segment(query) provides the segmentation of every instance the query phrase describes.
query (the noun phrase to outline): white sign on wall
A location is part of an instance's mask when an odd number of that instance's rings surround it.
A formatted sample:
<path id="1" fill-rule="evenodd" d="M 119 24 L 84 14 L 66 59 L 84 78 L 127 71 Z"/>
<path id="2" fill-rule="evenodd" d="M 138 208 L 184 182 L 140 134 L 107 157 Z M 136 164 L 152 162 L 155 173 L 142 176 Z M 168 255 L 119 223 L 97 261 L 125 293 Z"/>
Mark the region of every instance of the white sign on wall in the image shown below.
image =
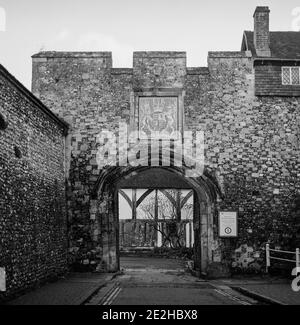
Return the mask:
<path id="1" fill-rule="evenodd" d="M 5 268 L 0 268 L 0 292 L 5 292 L 6 290 L 6 275 Z"/>
<path id="2" fill-rule="evenodd" d="M 238 229 L 237 216 L 237 212 L 220 212 L 219 215 L 219 236 L 229 238 L 238 236 Z"/>

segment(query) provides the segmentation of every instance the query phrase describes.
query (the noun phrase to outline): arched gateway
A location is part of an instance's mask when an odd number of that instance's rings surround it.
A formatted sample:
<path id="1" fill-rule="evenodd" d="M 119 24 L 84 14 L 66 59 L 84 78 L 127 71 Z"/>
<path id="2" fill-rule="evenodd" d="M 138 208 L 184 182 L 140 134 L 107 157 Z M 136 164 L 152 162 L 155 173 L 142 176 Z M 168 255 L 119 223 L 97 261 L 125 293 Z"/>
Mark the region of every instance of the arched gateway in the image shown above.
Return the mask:
<path id="1" fill-rule="evenodd" d="M 167 189 L 172 188 L 189 189 L 193 190 L 194 196 L 194 203 L 193 216 L 195 268 L 201 272 L 205 272 L 208 265 L 212 260 L 212 251 L 214 232 L 214 218 L 216 210 L 215 205 L 218 197 L 221 197 L 221 192 L 216 179 L 206 171 L 200 176 L 196 178 L 185 177 L 188 168 L 184 167 L 180 168 L 174 166 L 166 167 L 159 166 L 137 167 L 128 166 L 126 167 L 109 167 L 102 170 L 97 183 L 94 194 L 97 201 L 97 211 L 96 224 L 98 228 L 101 239 L 102 251 L 102 263 L 101 268 L 106 271 L 113 272 L 119 270 L 119 218 L 118 195 L 119 190 L 123 188 L 154 188 Z"/>

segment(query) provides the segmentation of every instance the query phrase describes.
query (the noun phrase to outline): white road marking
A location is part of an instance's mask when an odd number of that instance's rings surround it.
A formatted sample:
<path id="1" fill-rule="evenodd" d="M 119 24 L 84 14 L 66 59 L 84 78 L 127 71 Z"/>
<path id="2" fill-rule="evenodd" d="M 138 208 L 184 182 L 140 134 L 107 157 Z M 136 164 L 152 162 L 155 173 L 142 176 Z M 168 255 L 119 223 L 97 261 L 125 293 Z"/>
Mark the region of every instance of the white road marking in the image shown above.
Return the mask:
<path id="1" fill-rule="evenodd" d="M 103 305 L 104 303 L 105 302 L 106 302 L 113 292 L 114 291 L 118 288 L 119 284 L 118 283 L 114 283 L 112 287 L 107 291 L 103 297 L 99 302 L 99 305 Z"/>
<path id="2" fill-rule="evenodd" d="M 105 301 L 104 301 L 102 305 L 111 305 L 113 301 L 114 301 L 121 291 L 122 289 L 120 287 L 116 287 L 118 288 L 115 288 Z"/>
<path id="3" fill-rule="evenodd" d="M 120 293 L 122 289 L 120 287 L 111 298 L 108 302 L 108 305 L 111 305 L 115 300 Z"/>
<path id="4" fill-rule="evenodd" d="M 251 304 L 238 298 L 233 296 L 228 293 L 225 292 L 221 290 L 215 289 L 215 291 L 224 296 L 229 298 L 230 299 L 239 303 L 243 305 L 251 305 Z"/>

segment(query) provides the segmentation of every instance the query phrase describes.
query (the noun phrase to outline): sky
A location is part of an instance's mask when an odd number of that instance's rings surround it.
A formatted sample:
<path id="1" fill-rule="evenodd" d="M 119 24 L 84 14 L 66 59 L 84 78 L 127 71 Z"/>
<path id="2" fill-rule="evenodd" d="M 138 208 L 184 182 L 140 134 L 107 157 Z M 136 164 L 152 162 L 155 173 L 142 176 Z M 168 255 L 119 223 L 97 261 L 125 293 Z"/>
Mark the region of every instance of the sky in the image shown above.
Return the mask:
<path id="1" fill-rule="evenodd" d="M 245 1 L 235 0 L 86 0 L 0 0 L 0 63 L 4 66 L 29 89 L 31 88 L 31 56 L 40 51 L 113 51 L 113 67 L 132 67 L 132 52 L 149 50 L 158 51 L 170 50 L 187 52 L 188 66 L 207 66 L 207 51 L 240 51 L 243 30 L 253 30 L 253 14 L 256 6 L 267 5 L 271 10 L 270 30 L 294 30 L 300 27 L 300 0 L 249 0 Z"/>

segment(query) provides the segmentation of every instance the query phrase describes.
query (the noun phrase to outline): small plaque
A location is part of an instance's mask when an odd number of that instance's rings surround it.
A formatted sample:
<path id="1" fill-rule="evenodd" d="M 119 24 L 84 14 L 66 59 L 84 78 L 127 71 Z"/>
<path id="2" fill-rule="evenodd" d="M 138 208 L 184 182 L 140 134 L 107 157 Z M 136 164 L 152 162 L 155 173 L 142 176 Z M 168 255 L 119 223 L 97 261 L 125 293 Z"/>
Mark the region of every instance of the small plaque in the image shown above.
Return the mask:
<path id="1" fill-rule="evenodd" d="M 229 238 L 233 238 L 238 236 L 238 231 L 237 216 L 238 216 L 237 212 L 220 212 L 219 215 L 219 235 L 220 237 Z"/>
<path id="2" fill-rule="evenodd" d="M 0 292 L 5 292 L 6 290 L 6 275 L 5 268 L 0 268 Z"/>

